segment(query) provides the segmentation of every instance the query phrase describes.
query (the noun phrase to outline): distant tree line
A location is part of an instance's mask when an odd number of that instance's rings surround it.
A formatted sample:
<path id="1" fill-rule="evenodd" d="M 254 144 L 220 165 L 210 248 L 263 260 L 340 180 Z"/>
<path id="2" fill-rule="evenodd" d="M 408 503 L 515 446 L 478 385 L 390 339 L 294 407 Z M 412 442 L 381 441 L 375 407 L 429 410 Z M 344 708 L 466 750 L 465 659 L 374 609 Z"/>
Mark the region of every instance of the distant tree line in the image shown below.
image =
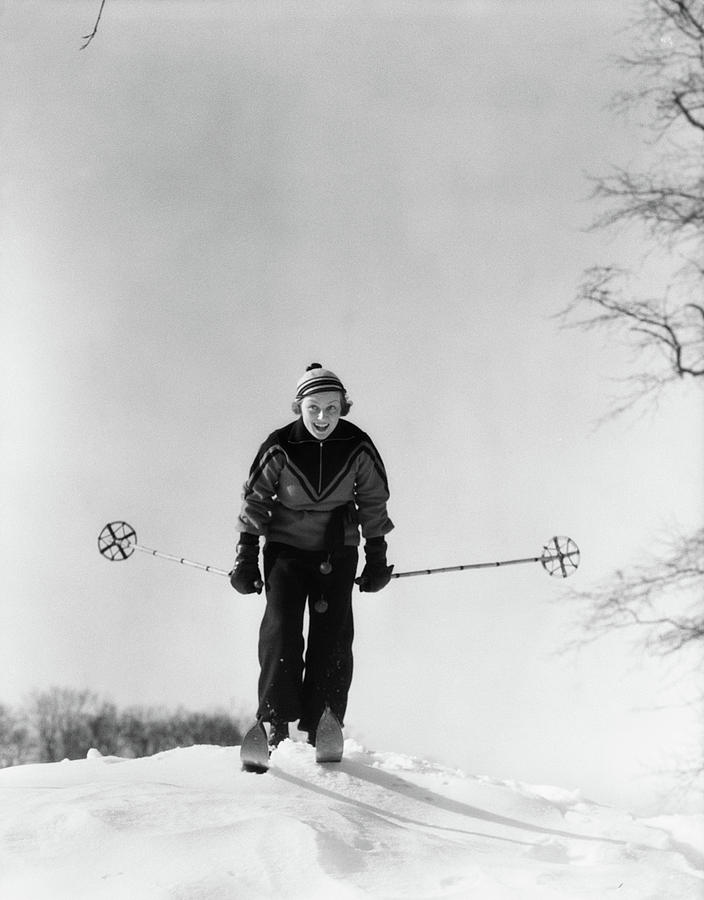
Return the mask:
<path id="1" fill-rule="evenodd" d="M 90 749 L 96 749 L 103 755 L 113 755 L 132 758 L 152 755 L 161 751 L 200 744 L 229 746 L 241 743 L 242 730 L 237 720 L 225 712 L 191 712 L 180 708 L 175 710 L 134 706 L 121 710 L 112 702 L 100 698 L 91 691 L 54 687 L 46 691 L 33 693 L 21 707 L 13 708 L 0 703 L 0 767 L 84 758 Z"/>

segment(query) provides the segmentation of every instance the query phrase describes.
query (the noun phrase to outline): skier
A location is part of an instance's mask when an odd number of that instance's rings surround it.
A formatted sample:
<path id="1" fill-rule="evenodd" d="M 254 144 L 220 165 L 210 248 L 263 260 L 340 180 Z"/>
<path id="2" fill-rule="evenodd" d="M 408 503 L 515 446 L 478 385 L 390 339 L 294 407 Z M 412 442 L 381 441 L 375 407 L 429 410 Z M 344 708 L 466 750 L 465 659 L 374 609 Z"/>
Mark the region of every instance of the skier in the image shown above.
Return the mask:
<path id="1" fill-rule="evenodd" d="M 243 594 L 266 592 L 266 605 L 260 628 L 258 651 L 260 663 L 258 721 L 270 723 L 269 744 L 274 747 L 289 737 L 289 723 L 299 720 L 299 730 L 308 732 L 308 741 L 314 745 L 317 725 L 326 705 L 343 724 L 353 669 L 353 632 L 352 592 L 355 581 L 362 592 L 377 592 L 389 583 L 393 567 L 387 565 L 385 536 L 394 526 L 387 514 L 388 487 L 384 464 L 370 437 L 344 418 L 352 405 L 338 376 L 314 362 L 298 381 L 292 408 L 299 419 L 273 432 L 259 448 L 243 490 L 241 509 L 236 528 L 239 533 L 236 559 L 229 578 L 234 589 Z M 361 576 L 356 579 L 361 526 L 366 561 Z M 303 626 L 306 601 L 310 610 L 305 661 Z M 259 565 L 259 537 L 264 537 L 262 580 Z"/>

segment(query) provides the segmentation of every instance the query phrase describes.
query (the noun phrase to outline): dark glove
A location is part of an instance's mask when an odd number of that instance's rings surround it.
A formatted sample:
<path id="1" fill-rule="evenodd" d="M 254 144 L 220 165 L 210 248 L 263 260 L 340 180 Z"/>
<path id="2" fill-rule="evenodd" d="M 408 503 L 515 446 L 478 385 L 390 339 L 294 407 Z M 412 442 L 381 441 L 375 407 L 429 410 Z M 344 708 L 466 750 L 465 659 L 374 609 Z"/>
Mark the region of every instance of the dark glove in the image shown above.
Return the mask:
<path id="1" fill-rule="evenodd" d="M 366 562 L 360 577 L 355 580 L 359 587 L 360 592 L 377 592 L 384 588 L 390 582 L 393 566 L 387 566 L 386 554 L 387 546 L 384 536 L 366 540 L 364 549 Z"/>
<path id="2" fill-rule="evenodd" d="M 259 555 L 259 546 L 258 539 L 254 536 L 248 536 L 249 540 L 242 540 L 237 546 L 237 556 L 232 570 L 229 574 L 231 586 L 241 594 L 261 593 L 263 584 L 262 578 L 258 563 Z"/>

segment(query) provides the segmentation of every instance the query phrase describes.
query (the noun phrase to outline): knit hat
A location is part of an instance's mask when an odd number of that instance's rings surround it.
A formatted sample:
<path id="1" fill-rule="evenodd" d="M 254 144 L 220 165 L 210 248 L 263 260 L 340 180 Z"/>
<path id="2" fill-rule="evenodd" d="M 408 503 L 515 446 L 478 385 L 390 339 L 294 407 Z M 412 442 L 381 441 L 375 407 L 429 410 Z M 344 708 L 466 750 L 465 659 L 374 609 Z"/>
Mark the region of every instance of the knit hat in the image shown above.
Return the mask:
<path id="1" fill-rule="evenodd" d="M 296 400 L 300 401 L 304 397 L 317 392 L 330 391 L 338 391 L 345 395 L 345 388 L 339 378 L 332 371 L 325 369 L 318 363 L 313 363 L 307 367 L 305 374 L 297 381 Z"/>

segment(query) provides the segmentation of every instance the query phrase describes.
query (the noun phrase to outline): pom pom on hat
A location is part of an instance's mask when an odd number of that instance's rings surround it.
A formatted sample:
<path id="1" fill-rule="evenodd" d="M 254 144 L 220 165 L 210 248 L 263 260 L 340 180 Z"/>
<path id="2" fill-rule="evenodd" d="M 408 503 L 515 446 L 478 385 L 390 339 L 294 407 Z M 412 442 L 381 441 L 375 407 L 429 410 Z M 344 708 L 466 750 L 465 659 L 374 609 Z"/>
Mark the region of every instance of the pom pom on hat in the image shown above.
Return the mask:
<path id="1" fill-rule="evenodd" d="M 338 376 L 330 370 L 324 368 L 318 363 L 313 363 L 307 367 L 305 374 L 297 381 L 296 396 L 296 400 L 300 400 L 313 393 L 327 391 L 340 391 L 344 397 L 346 392 L 345 388 Z"/>

